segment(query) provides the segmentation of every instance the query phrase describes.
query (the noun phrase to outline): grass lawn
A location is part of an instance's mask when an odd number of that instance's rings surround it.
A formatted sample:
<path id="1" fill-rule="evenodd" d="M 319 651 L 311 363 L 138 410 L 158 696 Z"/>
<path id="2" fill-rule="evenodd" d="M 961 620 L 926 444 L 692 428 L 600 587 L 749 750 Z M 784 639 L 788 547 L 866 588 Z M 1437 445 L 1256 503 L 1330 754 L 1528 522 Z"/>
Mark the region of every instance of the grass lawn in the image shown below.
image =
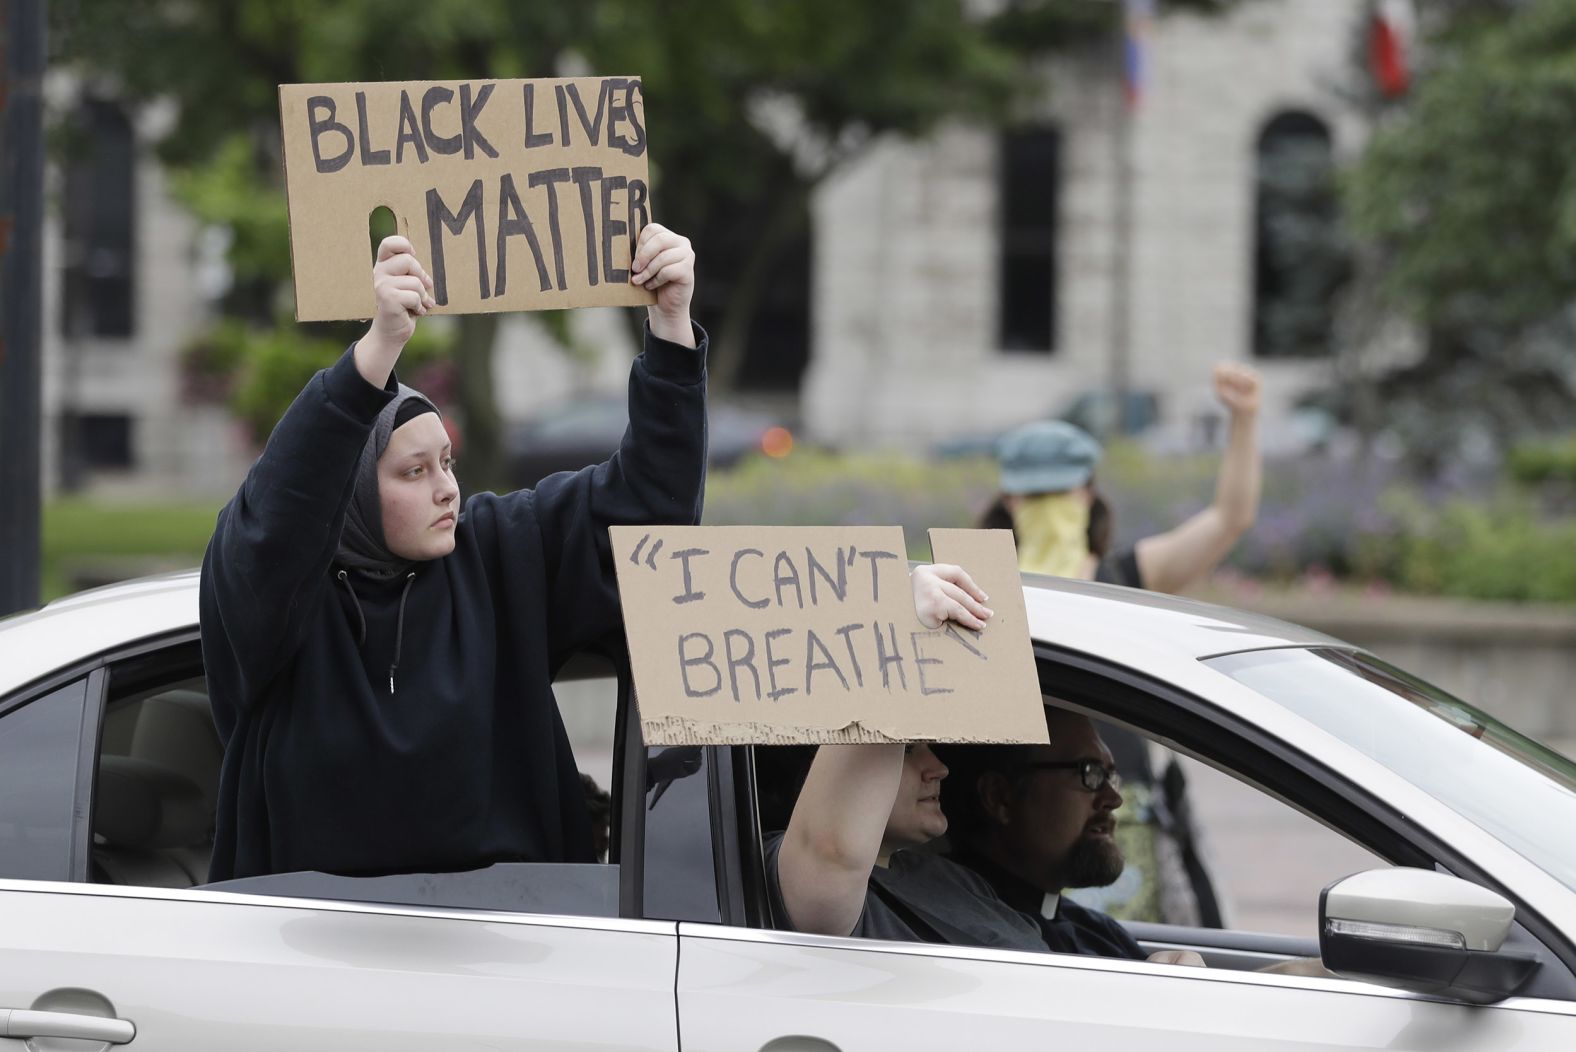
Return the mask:
<path id="1" fill-rule="evenodd" d="M 94 584 L 143 574 L 197 566 L 211 534 L 220 503 L 142 505 L 109 503 L 86 500 L 59 500 L 46 505 L 42 526 L 42 587 L 44 602 Z"/>

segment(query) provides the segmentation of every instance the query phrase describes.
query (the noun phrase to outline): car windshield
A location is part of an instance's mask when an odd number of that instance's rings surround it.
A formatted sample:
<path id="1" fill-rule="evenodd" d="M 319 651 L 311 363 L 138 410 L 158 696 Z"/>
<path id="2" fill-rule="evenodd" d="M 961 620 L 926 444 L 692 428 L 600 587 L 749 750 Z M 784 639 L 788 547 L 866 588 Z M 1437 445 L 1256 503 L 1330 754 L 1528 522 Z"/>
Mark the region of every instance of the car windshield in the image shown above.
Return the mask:
<path id="1" fill-rule="evenodd" d="M 1293 711 L 1395 771 L 1480 826 L 1569 887 L 1576 889 L 1576 843 L 1561 833 L 1576 827 L 1576 764 L 1444 692 L 1369 655 L 1331 648 L 1290 648 L 1242 653 L 1207 659 L 1206 663 Z"/>

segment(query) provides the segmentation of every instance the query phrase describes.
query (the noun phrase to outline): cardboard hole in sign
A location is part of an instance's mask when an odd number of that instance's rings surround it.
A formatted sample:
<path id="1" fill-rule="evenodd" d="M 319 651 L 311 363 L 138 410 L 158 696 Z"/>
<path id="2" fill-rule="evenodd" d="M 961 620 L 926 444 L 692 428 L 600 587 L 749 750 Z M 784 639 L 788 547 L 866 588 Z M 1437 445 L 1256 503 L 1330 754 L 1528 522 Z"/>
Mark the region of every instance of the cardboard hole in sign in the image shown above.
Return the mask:
<path id="1" fill-rule="evenodd" d="M 397 222 L 393 212 L 387 205 L 379 205 L 370 212 L 368 218 L 368 236 L 371 262 L 376 263 L 378 251 L 384 239 L 398 233 Z"/>
<path id="2" fill-rule="evenodd" d="M 437 314 L 651 304 L 656 296 L 627 281 L 635 241 L 652 216 L 641 80 L 632 76 L 555 79 L 281 85 L 279 91 L 297 320 L 355 320 L 373 315 L 372 280 L 361 249 L 370 212 L 386 205 L 436 285 Z"/>
<path id="3" fill-rule="evenodd" d="M 644 737 L 647 745 L 754 744 L 907 741 L 1045 743 L 1048 739 L 1011 531 L 931 530 L 932 554 L 937 562 L 961 565 L 988 595 L 993 615 L 983 632 L 974 633 L 950 623 L 928 630 L 917 619 L 901 527 L 654 527 L 614 526 L 610 531 Z"/>

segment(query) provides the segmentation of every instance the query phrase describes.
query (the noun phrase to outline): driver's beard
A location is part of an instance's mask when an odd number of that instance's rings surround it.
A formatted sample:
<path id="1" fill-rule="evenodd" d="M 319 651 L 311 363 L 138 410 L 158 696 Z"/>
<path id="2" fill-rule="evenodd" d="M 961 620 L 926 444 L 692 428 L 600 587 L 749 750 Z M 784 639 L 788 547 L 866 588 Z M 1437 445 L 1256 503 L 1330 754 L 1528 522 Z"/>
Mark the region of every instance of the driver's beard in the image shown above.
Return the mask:
<path id="1" fill-rule="evenodd" d="M 1125 860 L 1120 847 L 1113 841 L 1084 836 L 1072 847 L 1066 862 L 1066 888 L 1105 887 L 1115 882 L 1124 870 Z"/>

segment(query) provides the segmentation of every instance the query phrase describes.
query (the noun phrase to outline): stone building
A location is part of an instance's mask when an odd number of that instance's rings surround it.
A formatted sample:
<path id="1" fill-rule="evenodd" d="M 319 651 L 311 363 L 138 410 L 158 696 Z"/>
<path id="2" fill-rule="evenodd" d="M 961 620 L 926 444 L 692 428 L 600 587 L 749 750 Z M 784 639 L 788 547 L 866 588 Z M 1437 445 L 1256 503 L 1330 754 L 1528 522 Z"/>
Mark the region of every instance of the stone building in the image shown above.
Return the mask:
<path id="1" fill-rule="evenodd" d="M 1057 61 L 1044 101 L 1007 132 L 954 124 L 924 143 L 885 143 L 825 189 L 815 203 L 812 358 L 802 387 L 802 411 L 814 436 L 840 444 L 918 447 L 949 435 L 991 431 L 1055 412 L 1080 394 L 1111 388 L 1122 357 L 1129 388 L 1156 394 L 1162 418 L 1184 423 L 1211 411 L 1207 372 L 1217 359 L 1254 361 L 1265 373 L 1267 417 L 1283 417 L 1297 396 L 1329 380 L 1334 317 L 1303 319 L 1300 346 L 1272 338 L 1278 274 L 1262 241 L 1275 219 L 1259 189 L 1265 165 L 1283 148 L 1328 167 L 1351 158 L 1364 138 L 1366 122 L 1340 90 L 1360 73 L 1353 60 L 1370 6 L 1362 0 L 1254 0 L 1217 19 L 1174 14 L 1157 20 L 1147 40 L 1148 80 L 1128 126 L 1130 210 L 1123 247 L 1119 160 L 1125 107 L 1119 69 L 1110 53 Z"/>
<path id="2" fill-rule="evenodd" d="M 47 171 L 43 271 L 43 476 L 47 489 L 187 493 L 211 491 L 227 478 L 232 487 L 247 452 L 228 414 L 219 407 L 192 403 L 182 395 L 181 351 L 205 323 L 209 299 L 204 287 L 221 255 L 216 245 L 204 252 L 204 238 L 191 216 L 172 199 L 165 174 L 145 148 L 168 116 L 155 108 L 134 116 L 111 100 L 82 92 L 78 86 L 58 78 L 49 84 L 47 96 L 64 130 L 60 160 Z"/>
<path id="3" fill-rule="evenodd" d="M 1059 59 L 1042 73 L 1048 91 L 1005 132 L 957 123 L 918 143 L 882 142 L 821 190 L 813 206 L 808 299 L 787 331 L 808 331 L 808 355 L 797 387 L 799 413 L 810 438 L 844 447 L 923 448 L 952 436 L 991 432 L 1058 410 L 1079 395 L 1108 389 L 1120 370 L 1132 389 L 1153 394 L 1163 421 L 1188 427 L 1212 412 L 1207 370 L 1216 359 L 1255 360 L 1266 374 L 1268 418 L 1283 415 L 1298 395 L 1329 381 L 1335 336 L 1329 317 L 1293 319 L 1290 338 L 1267 339 L 1277 288 L 1291 272 L 1266 262 L 1266 159 L 1288 146 L 1327 171 L 1360 148 L 1367 123 L 1340 88 L 1351 81 L 1367 0 L 1250 0 L 1223 18 L 1166 15 L 1149 34 L 1147 87 L 1126 128 L 1128 219 L 1120 206 L 1122 87 L 1110 52 Z M 165 117 L 156 111 L 135 115 L 57 83 L 55 109 L 71 109 L 100 146 L 90 157 L 53 166 L 45 254 L 45 479 L 105 489 L 211 496 L 233 488 L 254 450 L 221 408 L 185 397 L 179 361 L 223 283 L 223 247 L 176 204 L 146 147 Z M 500 329 L 498 384 L 504 417 L 517 420 L 580 390 L 620 390 L 631 346 L 626 325 L 606 311 L 577 312 L 571 334 L 580 352 L 566 356 L 529 320 L 510 317 Z M 772 380 L 792 394 L 797 367 Z"/>

